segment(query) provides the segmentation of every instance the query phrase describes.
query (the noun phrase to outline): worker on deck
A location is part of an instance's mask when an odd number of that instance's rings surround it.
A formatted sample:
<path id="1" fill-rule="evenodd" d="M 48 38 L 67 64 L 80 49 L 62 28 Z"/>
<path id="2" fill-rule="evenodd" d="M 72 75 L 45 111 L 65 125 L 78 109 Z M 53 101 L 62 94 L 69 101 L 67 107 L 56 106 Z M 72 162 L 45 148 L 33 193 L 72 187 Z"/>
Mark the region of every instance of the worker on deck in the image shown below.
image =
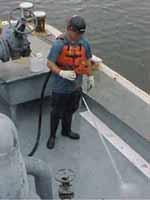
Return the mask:
<path id="1" fill-rule="evenodd" d="M 92 58 L 92 54 L 90 45 L 87 39 L 83 37 L 86 29 L 86 23 L 84 19 L 80 16 L 75 15 L 68 21 L 66 33 L 57 38 L 54 42 L 48 56 L 48 61 L 47 63 L 48 67 L 52 72 L 51 78 L 52 82 L 52 104 L 50 130 L 50 136 L 47 143 L 47 148 L 52 149 L 54 148 L 55 144 L 56 133 L 59 122 L 61 120 L 62 129 L 61 134 L 72 139 L 76 139 L 76 140 L 80 139 L 80 135 L 72 131 L 71 128 L 73 113 L 78 109 L 81 96 L 82 78 L 83 74 L 88 76 L 88 88 L 92 88 L 94 85 L 94 79 L 91 72 L 90 67 L 90 59 Z"/>

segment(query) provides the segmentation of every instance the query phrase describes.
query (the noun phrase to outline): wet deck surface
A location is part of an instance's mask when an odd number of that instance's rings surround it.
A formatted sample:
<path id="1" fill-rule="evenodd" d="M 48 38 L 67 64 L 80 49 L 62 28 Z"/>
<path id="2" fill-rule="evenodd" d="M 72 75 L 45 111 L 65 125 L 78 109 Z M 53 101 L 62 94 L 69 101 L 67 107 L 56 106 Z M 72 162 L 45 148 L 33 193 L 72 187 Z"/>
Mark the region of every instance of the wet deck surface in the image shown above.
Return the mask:
<path id="1" fill-rule="evenodd" d="M 81 137 L 80 141 L 73 141 L 60 135 L 60 126 L 57 135 L 56 146 L 54 150 L 48 150 L 46 147 L 46 142 L 49 136 L 50 114 L 50 98 L 46 98 L 44 104 L 42 134 L 40 145 L 35 155 L 35 157 L 39 158 L 47 162 L 52 169 L 54 197 L 57 198 L 58 185 L 55 181 L 55 175 L 58 169 L 69 168 L 75 171 L 76 177 L 73 183 L 75 195 L 75 198 L 80 199 L 126 199 L 150 199 L 150 180 L 145 176 L 134 166 L 118 151 L 110 144 L 106 141 L 107 144 L 117 164 L 117 167 L 123 178 L 123 183 L 120 182 L 113 168 L 109 158 L 96 130 L 86 121 L 80 116 L 80 111 L 84 111 L 83 105 L 81 106 L 79 111 L 75 115 L 73 123 L 73 129 L 80 133 Z M 102 107 L 91 100 L 87 99 L 92 112 L 108 126 L 128 144 L 133 148 L 149 162 L 150 162 L 150 144 L 129 127 L 107 111 Z M 17 124 L 22 154 L 27 155 L 30 151 L 35 141 L 37 130 L 37 125 L 39 101 L 34 101 L 23 104 L 20 104 L 17 109 Z M 8 110 L 7 105 L 0 103 L 0 109 L 2 113 L 8 114 Z"/>

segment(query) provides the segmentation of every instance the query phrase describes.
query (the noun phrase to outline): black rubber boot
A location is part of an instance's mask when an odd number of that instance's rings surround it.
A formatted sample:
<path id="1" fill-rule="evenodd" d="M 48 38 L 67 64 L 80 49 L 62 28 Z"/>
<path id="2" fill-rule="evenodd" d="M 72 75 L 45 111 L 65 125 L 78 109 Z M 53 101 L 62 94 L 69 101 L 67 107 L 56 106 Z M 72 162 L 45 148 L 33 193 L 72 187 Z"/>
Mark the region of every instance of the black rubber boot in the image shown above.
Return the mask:
<path id="1" fill-rule="evenodd" d="M 62 135 L 71 139 L 78 140 L 80 139 L 80 135 L 79 134 L 72 131 L 71 131 L 68 133 L 66 133 L 62 131 Z"/>
<path id="2" fill-rule="evenodd" d="M 62 119 L 62 135 L 66 137 L 68 137 L 72 139 L 76 140 L 80 139 L 80 135 L 76 133 L 75 133 L 72 131 L 71 130 L 72 118 L 73 114 L 71 113 L 72 114 L 66 113 L 65 113 Z"/>
<path id="3" fill-rule="evenodd" d="M 47 148 L 49 149 L 53 149 L 55 146 L 55 139 L 56 138 L 52 137 L 48 139 L 47 144 Z"/>
<path id="4" fill-rule="evenodd" d="M 51 117 L 50 132 L 50 136 L 47 142 L 47 148 L 49 149 L 53 149 L 55 147 L 55 143 L 56 133 L 59 123 L 59 117 L 58 117 L 52 113 L 51 112 Z"/>

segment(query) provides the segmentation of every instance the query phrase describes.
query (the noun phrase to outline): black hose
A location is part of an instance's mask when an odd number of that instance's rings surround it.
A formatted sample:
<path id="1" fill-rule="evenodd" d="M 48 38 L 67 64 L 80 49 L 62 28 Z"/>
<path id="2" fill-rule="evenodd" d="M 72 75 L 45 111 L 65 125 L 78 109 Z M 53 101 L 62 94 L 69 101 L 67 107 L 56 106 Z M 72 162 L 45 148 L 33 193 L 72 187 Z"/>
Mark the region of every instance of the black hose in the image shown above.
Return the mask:
<path id="1" fill-rule="evenodd" d="M 44 83 L 41 94 L 40 101 L 39 115 L 38 122 L 38 127 L 36 140 L 35 144 L 32 149 L 32 151 L 27 155 L 30 157 L 34 155 L 37 150 L 37 148 L 38 148 L 41 136 L 42 119 L 43 115 L 42 116 L 43 108 L 43 104 L 44 100 L 45 92 L 47 85 L 52 73 L 50 72 L 49 71 L 48 75 L 47 75 L 45 80 Z"/>

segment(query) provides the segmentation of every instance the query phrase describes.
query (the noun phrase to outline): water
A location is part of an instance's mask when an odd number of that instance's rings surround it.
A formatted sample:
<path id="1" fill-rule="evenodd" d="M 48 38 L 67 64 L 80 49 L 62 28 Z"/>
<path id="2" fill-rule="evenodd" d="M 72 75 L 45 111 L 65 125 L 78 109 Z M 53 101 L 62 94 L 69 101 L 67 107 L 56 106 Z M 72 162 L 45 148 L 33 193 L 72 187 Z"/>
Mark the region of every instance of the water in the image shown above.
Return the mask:
<path id="1" fill-rule="evenodd" d="M 29 0 L 32 2 L 36 2 L 36 9 L 43 10 L 47 11 L 47 21 L 54 26 L 58 28 L 62 31 L 64 30 L 66 19 L 70 16 L 74 14 L 80 14 L 86 18 L 88 25 L 87 35 L 91 42 L 93 48 L 93 52 L 98 56 L 102 57 L 104 61 L 107 65 L 121 74 L 130 80 L 138 86 L 149 93 L 150 93 L 150 11 L 150 1 L 148 0 L 78 0 Z M 16 6 L 21 1 L 17 0 L 0 0 L 0 17 L 7 17 L 8 12 L 11 8 Z"/>

